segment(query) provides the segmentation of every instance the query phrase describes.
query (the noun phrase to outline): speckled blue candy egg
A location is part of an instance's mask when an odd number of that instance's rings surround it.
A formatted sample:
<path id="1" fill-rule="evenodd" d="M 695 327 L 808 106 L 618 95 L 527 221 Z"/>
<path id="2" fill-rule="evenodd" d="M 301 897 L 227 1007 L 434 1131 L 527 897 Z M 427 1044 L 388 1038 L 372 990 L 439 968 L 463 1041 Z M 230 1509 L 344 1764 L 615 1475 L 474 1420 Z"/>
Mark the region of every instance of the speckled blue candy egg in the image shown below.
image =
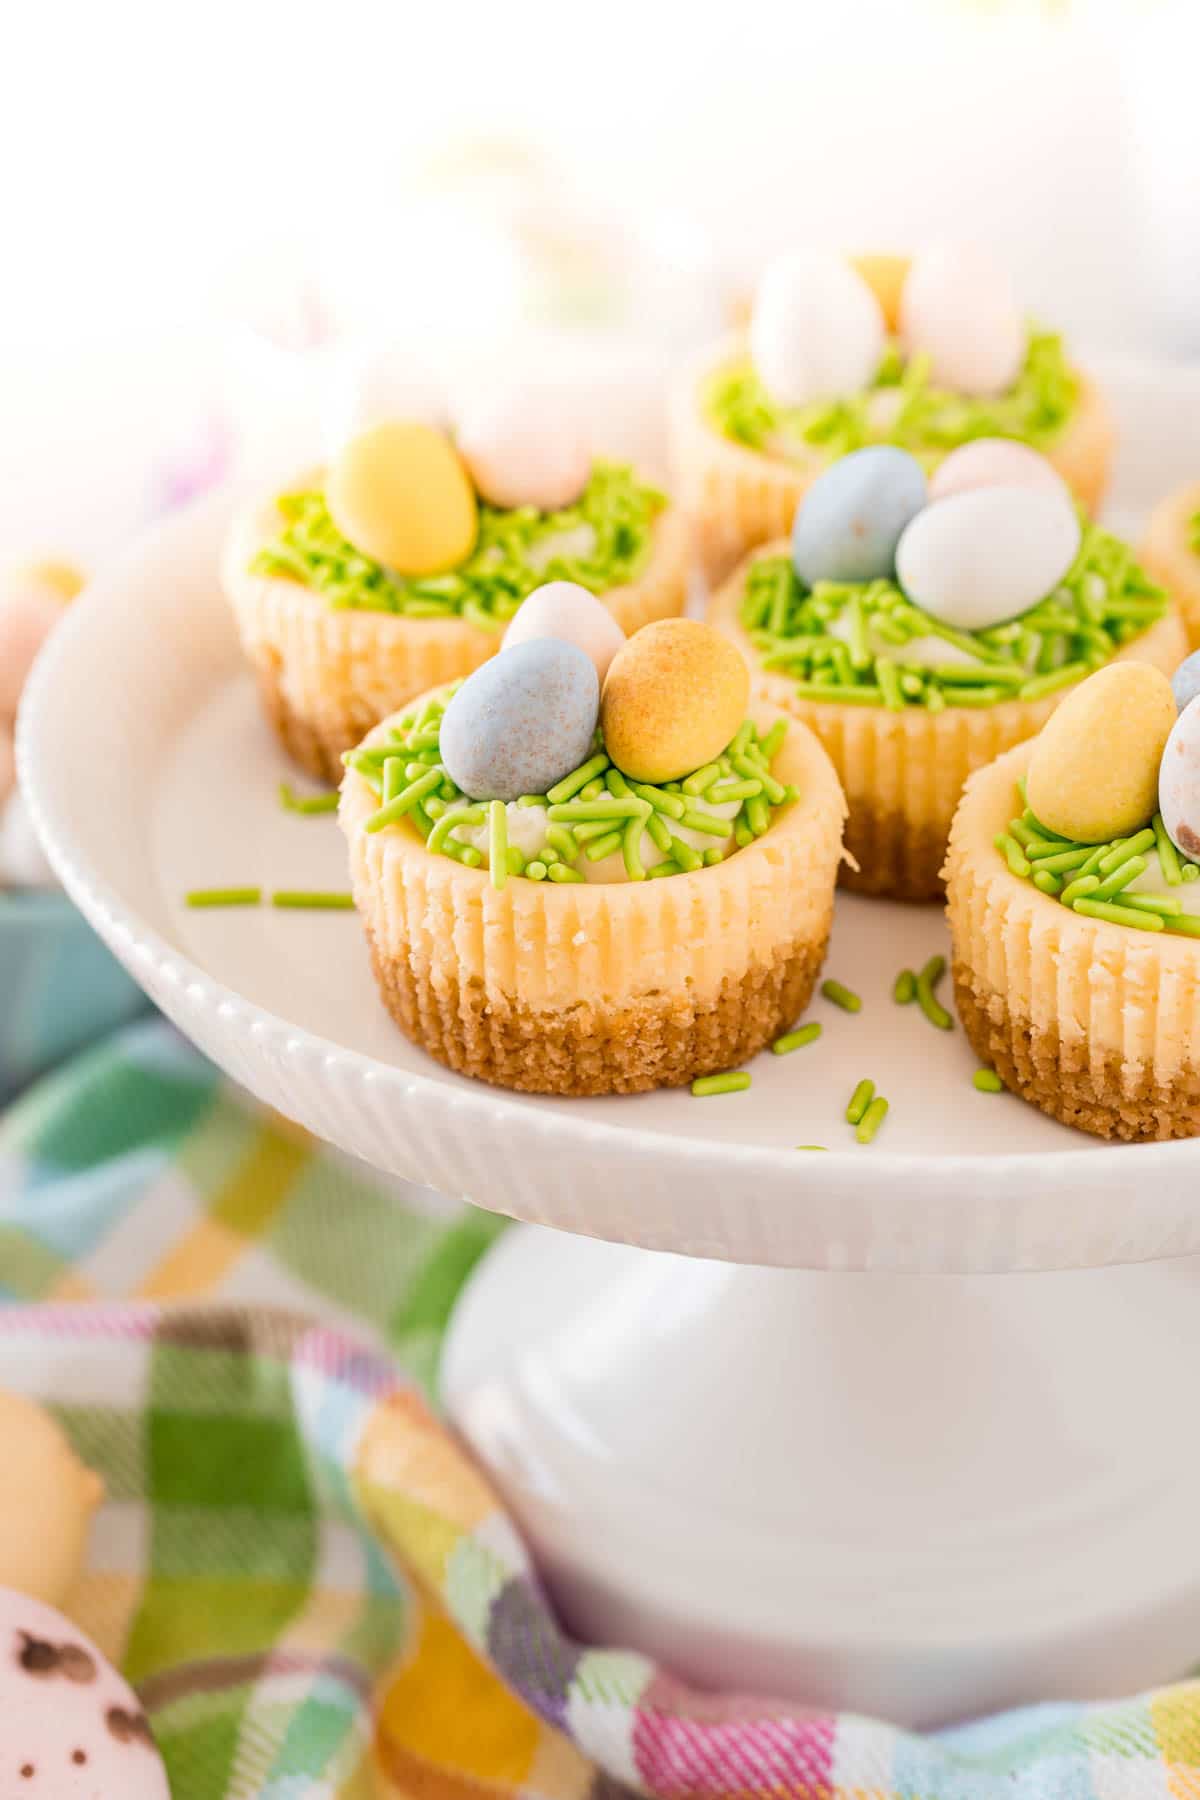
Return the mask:
<path id="1" fill-rule="evenodd" d="M 793 561 L 800 580 L 810 588 L 820 580 L 864 582 L 893 575 L 896 544 L 907 525 L 927 502 L 927 482 L 921 466 L 907 451 L 891 446 L 872 446 L 852 453 L 836 461 L 819 476 L 806 493 L 797 512 L 793 535 Z"/>
<path id="2" fill-rule="evenodd" d="M 1181 714 L 1192 700 L 1200 694 L 1200 649 L 1188 656 L 1178 667 L 1172 677 L 1172 686 L 1178 710 Z"/>
<path id="3" fill-rule="evenodd" d="M 514 800 L 524 794 L 542 794 L 586 760 L 590 753 L 599 713 L 599 682 L 592 658 L 574 644 L 558 639 L 540 638 L 507 649 L 485 663 L 466 680 L 447 706 L 440 728 L 441 761 L 454 782 L 472 799 Z"/>

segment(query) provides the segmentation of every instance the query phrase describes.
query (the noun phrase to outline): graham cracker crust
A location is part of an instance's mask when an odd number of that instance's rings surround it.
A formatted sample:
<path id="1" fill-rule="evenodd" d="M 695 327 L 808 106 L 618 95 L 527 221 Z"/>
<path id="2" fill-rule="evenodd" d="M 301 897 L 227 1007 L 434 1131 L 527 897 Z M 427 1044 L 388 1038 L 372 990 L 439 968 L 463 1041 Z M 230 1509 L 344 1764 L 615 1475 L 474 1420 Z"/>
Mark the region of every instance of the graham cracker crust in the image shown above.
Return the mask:
<path id="1" fill-rule="evenodd" d="M 1200 1068 L 1192 1067 L 1167 1083 L 1155 1078 L 1151 1067 L 1125 1064 L 1115 1055 L 1093 1054 L 1086 1039 L 1065 1043 L 1057 1030 L 1039 1027 L 1009 1011 L 1006 999 L 984 984 L 966 964 L 956 960 L 953 969 L 957 1009 L 969 1042 L 982 1061 L 994 1067 L 1008 1088 L 1058 1121 L 1102 1138 L 1130 1141 L 1160 1141 L 1200 1135 Z"/>
<path id="2" fill-rule="evenodd" d="M 585 999 L 565 1008 L 535 1010 L 513 996 L 489 997 L 480 981 L 434 983 L 427 968 L 410 956 L 404 960 L 382 954 L 369 921 L 365 922 L 374 973 L 389 1014 L 412 1041 L 454 1071 L 516 1091 L 577 1097 L 636 1092 L 688 1084 L 698 1076 L 725 1071 L 755 1054 L 794 1022 L 809 1002 L 826 953 L 827 929 L 818 942 L 798 942 L 774 953 L 768 962 L 751 964 L 740 978 L 727 978 L 714 998 L 698 1005 L 686 992 L 654 992 L 617 1006 Z"/>
<path id="3" fill-rule="evenodd" d="M 315 778 L 338 786 L 344 773 L 342 754 L 356 747 L 376 721 L 366 716 L 360 723 L 347 720 L 340 710 L 332 707 L 316 719 L 298 712 L 291 706 L 281 682 L 278 662 L 258 653 L 252 659 L 263 711 L 285 750 L 294 762 Z"/>
<path id="4" fill-rule="evenodd" d="M 916 903 L 941 899 L 945 890 L 941 872 L 946 856 L 948 830 L 929 825 L 916 825 L 899 812 L 880 813 L 855 796 L 845 830 L 845 849 L 858 868 L 844 861 L 839 874 L 840 884 L 852 892 Z"/>

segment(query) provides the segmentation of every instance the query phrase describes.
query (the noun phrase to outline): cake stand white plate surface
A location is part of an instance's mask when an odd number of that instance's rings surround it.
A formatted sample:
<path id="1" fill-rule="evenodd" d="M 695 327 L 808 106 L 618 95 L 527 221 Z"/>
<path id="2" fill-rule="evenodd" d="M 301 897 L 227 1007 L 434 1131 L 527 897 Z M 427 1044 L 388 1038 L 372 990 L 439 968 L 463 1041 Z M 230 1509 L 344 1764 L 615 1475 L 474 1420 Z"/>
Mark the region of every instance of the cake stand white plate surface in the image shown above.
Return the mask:
<path id="1" fill-rule="evenodd" d="M 219 498 L 166 524 L 74 606 L 33 676 L 20 727 L 21 772 L 46 846 L 70 894 L 152 997 L 206 1052 L 266 1102 L 382 1171 L 562 1232 L 516 1232 L 482 1266 L 463 1299 L 446 1353 L 447 1404 L 525 1527 L 567 1619 L 583 1635 L 652 1650 L 697 1682 L 772 1691 L 925 1723 L 1016 1700 L 1109 1691 L 1166 1678 L 1200 1656 L 1200 1442 L 1189 1424 L 1200 1356 L 1200 1286 L 1188 1257 L 1200 1253 L 1200 1142 L 1115 1148 L 1070 1133 L 1010 1097 L 977 1094 L 962 1030 L 943 1034 L 889 998 L 895 972 L 946 946 L 940 911 L 840 898 L 828 969 L 864 996 L 859 1016 L 814 1001 L 825 1035 L 795 1056 L 756 1058 L 749 1092 L 698 1102 L 685 1092 L 578 1102 L 512 1096 L 451 1076 L 407 1043 L 382 1012 L 353 915 L 187 910 L 182 896 L 194 886 L 346 887 L 345 857 L 336 821 L 283 812 L 276 789 L 292 772 L 262 722 L 215 574 L 230 502 Z M 1200 469 L 1200 377 L 1125 363 L 1103 367 L 1124 433 L 1115 518 L 1130 530 L 1159 492 Z M 861 1149 L 841 1118 L 850 1089 L 869 1074 L 893 1106 L 877 1142 Z"/>

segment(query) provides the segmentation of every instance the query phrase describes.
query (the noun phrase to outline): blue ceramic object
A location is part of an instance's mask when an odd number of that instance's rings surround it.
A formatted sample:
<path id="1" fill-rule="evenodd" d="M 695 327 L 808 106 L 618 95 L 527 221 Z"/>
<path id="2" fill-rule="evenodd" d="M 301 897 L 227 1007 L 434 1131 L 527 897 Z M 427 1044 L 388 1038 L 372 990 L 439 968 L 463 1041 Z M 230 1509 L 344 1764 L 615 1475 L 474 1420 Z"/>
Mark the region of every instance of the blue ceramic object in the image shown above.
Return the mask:
<path id="1" fill-rule="evenodd" d="M 147 1008 L 146 997 L 67 898 L 59 893 L 0 893 L 0 1104 L 7 1100 L 30 1079 Z"/>

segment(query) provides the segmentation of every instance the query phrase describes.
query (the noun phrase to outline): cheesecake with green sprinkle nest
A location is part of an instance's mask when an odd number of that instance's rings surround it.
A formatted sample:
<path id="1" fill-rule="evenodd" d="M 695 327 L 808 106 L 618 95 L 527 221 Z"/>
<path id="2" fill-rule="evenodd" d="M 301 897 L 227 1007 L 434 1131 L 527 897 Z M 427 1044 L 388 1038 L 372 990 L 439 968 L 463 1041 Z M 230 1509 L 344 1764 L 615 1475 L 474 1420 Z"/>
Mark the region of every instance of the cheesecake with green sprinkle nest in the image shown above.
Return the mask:
<path id="1" fill-rule="evenodd" d="M 791 408 L 774 403 L 755 368 L 743 337 L 733 336 L 710 349 L 685 372 L 676 390 L 671 412 L 673 469 L 678 500 L 693 521 L 696 545 L 711 578 L 720 579 L 750 550 L 788 533 L 801 497 L 821 471 L 839 457 L 871 444 L 893 444 L 910 451 L 930 470 L 955 448 L 979 439 L 1001 437 L 1027 444 L 1047 457 L 1088 512 L 1097 511 L 1107 487 L 1115 434 L 1108 406 L 1095 384 L 1068 360 L 1059 335 L 1030 326 L 1021 369 L 1011 388 L 995 396 L 972 396 L 951 391 L 932 380 L 928 358 L 906 357 L 896 342 L 889 342 L 872 382 L 863 389 Z"/>
<path id="2" fill-rule="evenodd" d="M 426 574 L 401 576 L 347 540 L 330 515 L 324 471 L 313 471 L 287 491 L 254 501 L 238 515 L 224 549 L 222 580 L 269 718 L 291 756 L 315 777 L 340 780 L 342 758 L 376 723 L 430 687 L 465 676 L 498 651 L 506 625 L 527 595 L 548 580 L 568 580 L 600 596 L 627 635 L 648 622 L 681 613 L 686 599 L 688 541 L 682 518 L 661 493 L 626 465 L 595 460 L 584 492 L 571 504 L 548 512 L 532 506 L 498 508 L 481 502 L 472 547 L 457 563 Z"/>
<path id="3" fill-rule="evenodd" d="M 790 544 L 777 542 L 753 554 L 713 600 L 709 619 L 736 642 L 752 667 L 752 694 L 812 728 L 833 759 L 849 805 L 844 883 L 857 891 L 908 900 L 937 898 L 951 819 L 968 775 L 1040 730 L 1066 693 L 1106 662 L 1132 657 L 1172 671 L 1185 651 L 1184 631 L 1167 593 L 1148 578 L 1124 543 L 1096 524 L 1085 525 L 1074 565 L 1051 593 L 1016 617 L 984 630 L 958 629 L 919 607 L 894 578 L 804 585 L 795 570 Z"/>
<path id="4" fill-rule="evenodd" d="M 1139 552 L 1147 569 L 1175 595 L 1182 613 L 1192 647 L 1200 648 L 1200 480 L 1181 487 L 1163 498 L 1153 510 Z"/>
<path id="5" fill-rule="evenodd" d="M 1026 804 L 1025 778 L 1035 746 L 1026 743 L 972 776 L 954 821 L 947 862 L 948 913 L 953 941 L 953 975 L 959 1016 L 973 1048 L 1013 1092 L 1059 1121 L 1104 1138 L 1137 1141 L 1200 1135 L 1200 865 L 1176 850 L 1159 812 L 1136 832 L 1101 842 L 1080 842 L 1049 830 Z"/>
<path id="6" fill-rule="evenodd" d="M 442 687 L 382 724 L 347 758 L 339 815 L 349 846 L 354 893 L 384 1004 L 407 1037 L 454 1070 L 510 1089 L 550 1094 L 595 1095 L 682 1085 L 738 1064 L 788 1029 L 808 1003 L 826 952 L 845 807 L 832 766 L 814 737 L 770 708 L 756 705 L 722 752 L 680 779 L 656 782 L 628 778 L 613 764 L 598 727 L 585 760 L 542 793 L 478 802 L 456 787 L 442 762 L 441 727 L 455 687 Z"/>

